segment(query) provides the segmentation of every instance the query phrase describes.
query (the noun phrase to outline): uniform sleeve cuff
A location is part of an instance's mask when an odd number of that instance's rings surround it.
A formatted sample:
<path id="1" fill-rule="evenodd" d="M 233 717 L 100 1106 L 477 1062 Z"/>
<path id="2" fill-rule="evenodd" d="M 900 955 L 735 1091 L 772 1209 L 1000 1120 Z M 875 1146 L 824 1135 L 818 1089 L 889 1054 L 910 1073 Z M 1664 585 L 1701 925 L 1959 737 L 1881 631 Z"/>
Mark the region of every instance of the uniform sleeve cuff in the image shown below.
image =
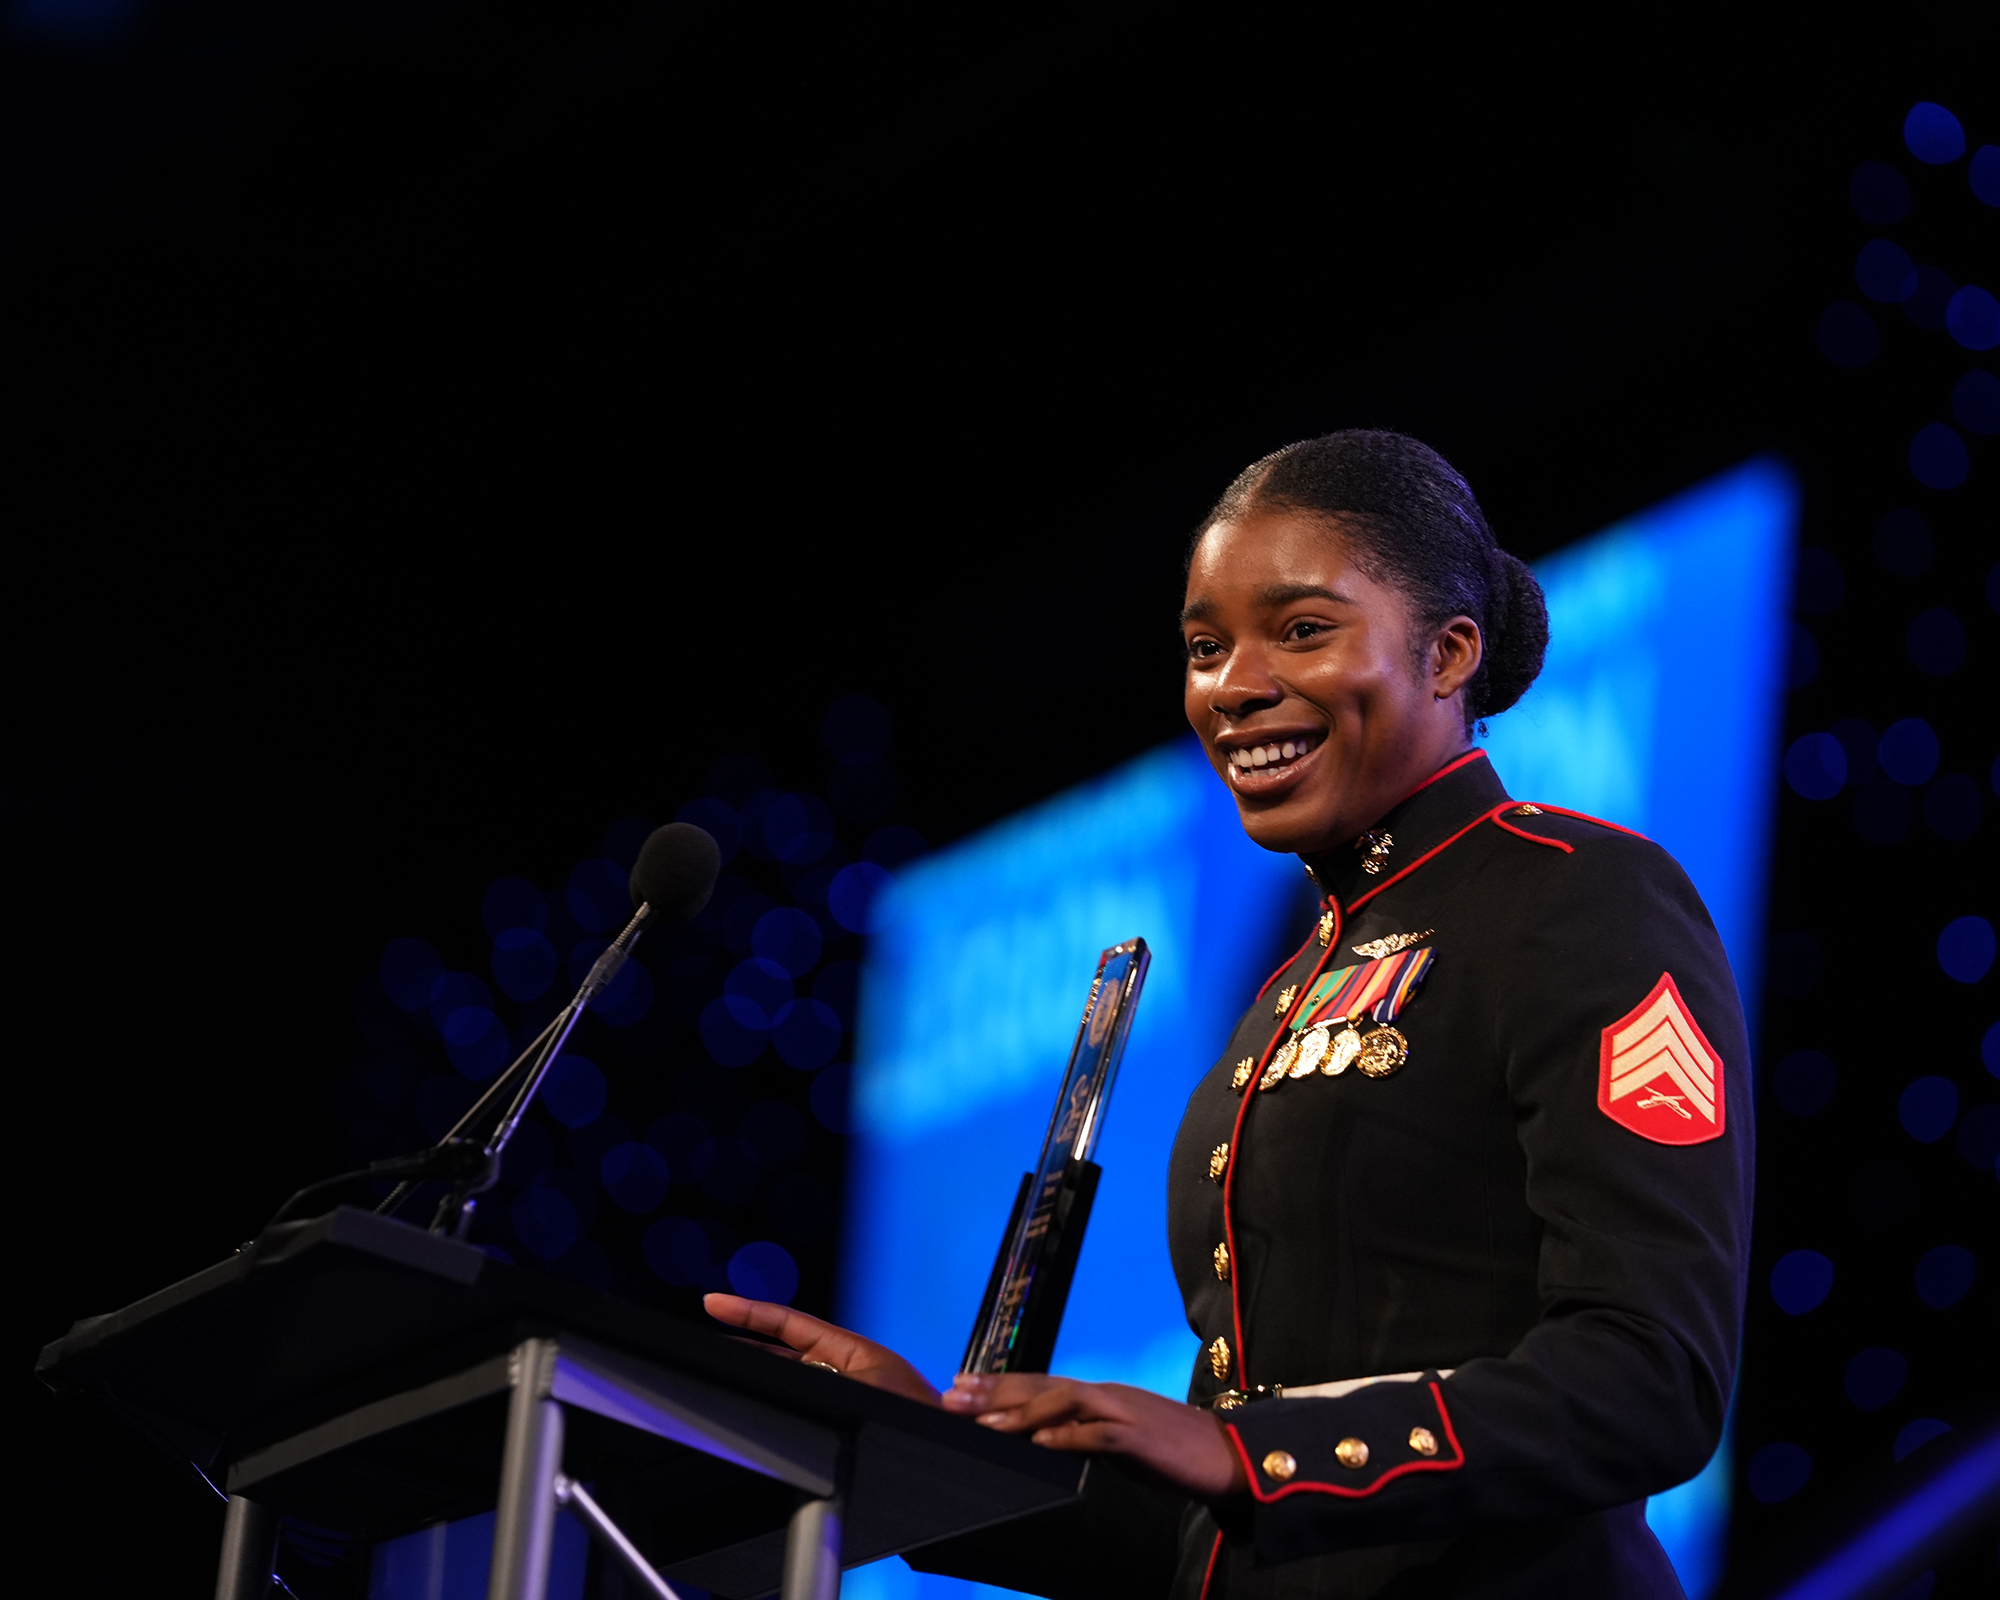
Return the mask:
<path id="1" fill-rule="evenodd" d="M 1447 1409 L 1438 1373 L 1431 1371 L 1415 1382 L 1377 1383 L 1338 1399 L 1277 1399 L 1240 1408 L 1224 1426 L 1242 1462 L 1255 1500 L 1263 1505 L 1302 1495 L 1327 1495 L 1345 1499 L 1367 1498 L 1400 1478 L 1422 1473 L 1448 1472 L 1463 1467 L 1465 1456 Z"/>

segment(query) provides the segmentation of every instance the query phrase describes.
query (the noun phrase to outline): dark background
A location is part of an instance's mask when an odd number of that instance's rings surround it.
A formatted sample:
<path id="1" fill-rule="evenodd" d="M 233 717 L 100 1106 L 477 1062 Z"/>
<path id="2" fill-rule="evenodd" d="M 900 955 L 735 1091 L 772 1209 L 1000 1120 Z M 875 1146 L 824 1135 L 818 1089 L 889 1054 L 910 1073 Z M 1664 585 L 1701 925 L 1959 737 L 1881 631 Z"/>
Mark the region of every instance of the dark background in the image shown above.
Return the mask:
<path id="1" fill-rule="evenodd" d="M 1961 280 L 2000 280 L 2000 215 L 1901 148 L 1912 101 L 1951 106 L 1976 146 L 2000 140 L 1990 12 L 1746 36 L 1741 18 L 1412 26 L 976 16 L 906 25 L 853 16 L 705 18 L 645 5 L 174 4 L 90 11 L 16 3 L 0 78 L 0 385 L 6 480 L 4 833 L 15 1029 L 6 1345 L 19 1530 L 73 1594 L 207 1593 L 220 1507 L 27 1374 L 42 1341 L 228 1252 L 293 1188 L 352 1154 L 342 1098 L 358 1057 L 353 998 L 399 933 L 480 960 L 479 893 L 500 872 L 557 885 L 618 817 L 666 818 L 729 752 L 757 752 L 789 788 L 827 776 L 819 719 L 839 694 L 872 694 L 894 717 L 895 816 L 937 846 L 1170 737 L 1180 728 L 1174 615 L 1184 534 L 1237 468 L 1280 443 L 1338 426 L 1389 425 L 1431 441 L 1468 474 L 1506 545 L 1531 558 L 1762 449 L 1789 458 L 1806 487 L 1805 533 L 1845 574 L 1838 604 L 1807 619 L 1820 663 L 1794 698 L 1786 738 L 1848 718 L 1930 717 L 1953 770 L 1985 778 L 1992 756 L 1994 448 L 1974 439 L 1972 482 L 1948 495 L 1913 484 L 1902 451 L 1973 357 L 1881 306 L 1882 356 L 1850 371 L 1819 354 L 1814 331 L 1871 232 L 1846 198 L 1857 162 L 1894 162 L 1917 191 L 1903 243 Z M 1771 926 L 1808 936 L 1774 964 L 1763 1055 L 1832 1050 L 1841 1086 L 1817 1121 L 1766 1108 L 1759 1269 L 1803 1242 L 1840 1257 L 1840 1288 L 1816 1319 L 1784 1316 L 1754 1282 L 1739 1455 L 1795 1438 L 1818 1462 L 1807 1490 L 1769 1507 L 1740 1494 L 1735 1553 L 1747 1569 L 1855 1486 L 1888 1479 L 1888 1439 L 1913 1404 L 1964 1428 L 1989 1402 L 1996 1258 L 1964 1305 L 1932 1314 L 1908 1296 L 1908 1259 L 1945 1235 L 1990 1242 L 1996 1191 L 1949 1148 L 1906 1140 L 1892 1112 L 1917 1063 L 1873 1041 L 1898 1028 L 1975 1103 L 2000 1098 L 1977 1064 L 1996 984 L 1950 985 L 1928 953 L 1947 917 L 1992 908 L 1991 817 L 1970 840 L 1860 838 L 1845 808 L 1784 795 Z M 1840 1391 L 1853 1349 L 1897 1342 L 1940 1390 L 1864 1415 Z M 1918 673 L 1900 643 L 1913 614 L 1953 604 L 1972 638 L 1956 675 Z M 1899 574 L 1873 556 L 1872 529 L 1899 503 L 1930 519 L 1935 559 Z M 1887 1221 L 1849 1197 L 1862 1166 L 1905 1174 Z M 838 1140 L 815 1132 L 814 1168 L 838 1183 Z M 1864 969 L 1881 997 L 1853 1018 L 1850 973 Z M 831 1281 L 821 1245 L 801 1303 Z"/>

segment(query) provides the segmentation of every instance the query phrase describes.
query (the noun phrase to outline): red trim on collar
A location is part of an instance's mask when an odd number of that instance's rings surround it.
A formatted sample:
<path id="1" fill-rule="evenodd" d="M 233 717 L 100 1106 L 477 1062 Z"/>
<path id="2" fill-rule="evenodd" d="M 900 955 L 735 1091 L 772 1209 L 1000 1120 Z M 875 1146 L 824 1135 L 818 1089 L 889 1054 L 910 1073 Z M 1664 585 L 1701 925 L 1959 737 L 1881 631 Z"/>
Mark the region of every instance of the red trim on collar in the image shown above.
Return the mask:
<path id="1" fill-rule="evenodd" d="M 1207 1600 L 1214 1570 L 1223 1544 L 1224 1534 L 1218 1529 L 1204 1574 L 1199 1600 Z"/>
<path id="2" fill-rule="evenodd" d="M 1477 759 L 1489 759 L 1484 750 L 1475 748 L 1450 762 L 1424 780 L 1396 803 L 1400 804 L 1438 780 Z"/>
<path id="3" fill-rule="evenodd" d="M 1433 1458 L 1406 1462 L 1383 1473 L 1365 1487 L 1301 1480 L 1293 1481 L 1274 1491 L 1267 1492 L 1259 1488 L 1257 1466 L 1252 1461 L 1234 1424 L 1225 1423 L 1225 1429 L 1244 1467 L 1253 1498 L 1260 1504 L 1270 1504 L 1296 1493 L 1307 1492 L 1327 1493 L 1345 1499 L 1366 1498 L 1376 1493 L 1386 1484 L 1402 1476 L 1413 1473 L 1457 1470 L 1464 1465 L 1465 1454 L 1443 1401 L 1439 1382 L 1431 1381 L 1428 1385 L 1439 1415 L 1440 1424 L 1453 1452 L 1453 1459 Z"/>
<path id="4" fill-rule="evenodd" d="M 1525 840 L 1557 848 L 1565 853 L 1574 853 L 1573 847 L 1565 842 L 1528 832 L 1506 821 L 1504 817 L 1496 813 L 1491 819 L 1504 830 Z M 1509 809 L 1519 809 L 1511 804 Z"/>
<path id="5" fill-rule="evenodd" d="M 1494 818 L 1501 807 L 1482 814 L 1440 843 L 1373 888 L 1355 899 L 1346 909 L 1350 915 L 1371 899 L 1414 871 L 1481 824 Z M 1517 802 L 1507 801 L 1503 805 L 1511 805 Z"/>

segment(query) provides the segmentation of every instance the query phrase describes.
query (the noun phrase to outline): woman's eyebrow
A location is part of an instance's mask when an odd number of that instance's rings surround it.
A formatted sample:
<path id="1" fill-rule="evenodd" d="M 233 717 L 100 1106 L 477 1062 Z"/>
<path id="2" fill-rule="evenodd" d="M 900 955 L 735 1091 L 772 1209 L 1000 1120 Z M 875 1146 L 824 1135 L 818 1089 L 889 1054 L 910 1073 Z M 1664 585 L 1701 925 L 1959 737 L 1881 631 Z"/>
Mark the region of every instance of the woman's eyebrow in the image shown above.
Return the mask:
<path id="1" fill-rule="evenodd" d="M 1353 598 L 1339 591 L 1318 585 L 1295 583 L 1266 586 L 1257 592 L 1257 600 L 1260 605 L 1271 607 L 1281 606 L 1305 599 L 1320 598 L 1343 604 L 1354 604 Z"/>

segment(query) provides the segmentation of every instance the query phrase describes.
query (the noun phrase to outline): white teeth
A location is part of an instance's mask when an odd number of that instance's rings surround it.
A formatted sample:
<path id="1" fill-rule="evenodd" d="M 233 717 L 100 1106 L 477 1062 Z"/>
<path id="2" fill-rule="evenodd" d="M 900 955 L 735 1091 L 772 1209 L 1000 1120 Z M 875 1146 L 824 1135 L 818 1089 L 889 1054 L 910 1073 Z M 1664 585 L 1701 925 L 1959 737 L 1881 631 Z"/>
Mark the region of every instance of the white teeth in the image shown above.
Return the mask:
<path id="1" fill-rule="evenodd" d="M 1282 756 L 1286 759 L 1292 759 L 1299 751 L 1299 746 L 1293 741 L 1286 741 L 1282 748 Z"/>
<path id="2" fill-rule="evenodd" d="M 1282 759 L 1280 747 L 1274 743 L 1265 748 L 1268 759 L 1273 765 Z"/>
<path id="3" fill-rule="evenodd" d="M 1253 764 L 1257 767 L 1266 766 L 1269 762 L 1269 755 L 1264 747 L 1255 747 L 1251 753 Z"/>

